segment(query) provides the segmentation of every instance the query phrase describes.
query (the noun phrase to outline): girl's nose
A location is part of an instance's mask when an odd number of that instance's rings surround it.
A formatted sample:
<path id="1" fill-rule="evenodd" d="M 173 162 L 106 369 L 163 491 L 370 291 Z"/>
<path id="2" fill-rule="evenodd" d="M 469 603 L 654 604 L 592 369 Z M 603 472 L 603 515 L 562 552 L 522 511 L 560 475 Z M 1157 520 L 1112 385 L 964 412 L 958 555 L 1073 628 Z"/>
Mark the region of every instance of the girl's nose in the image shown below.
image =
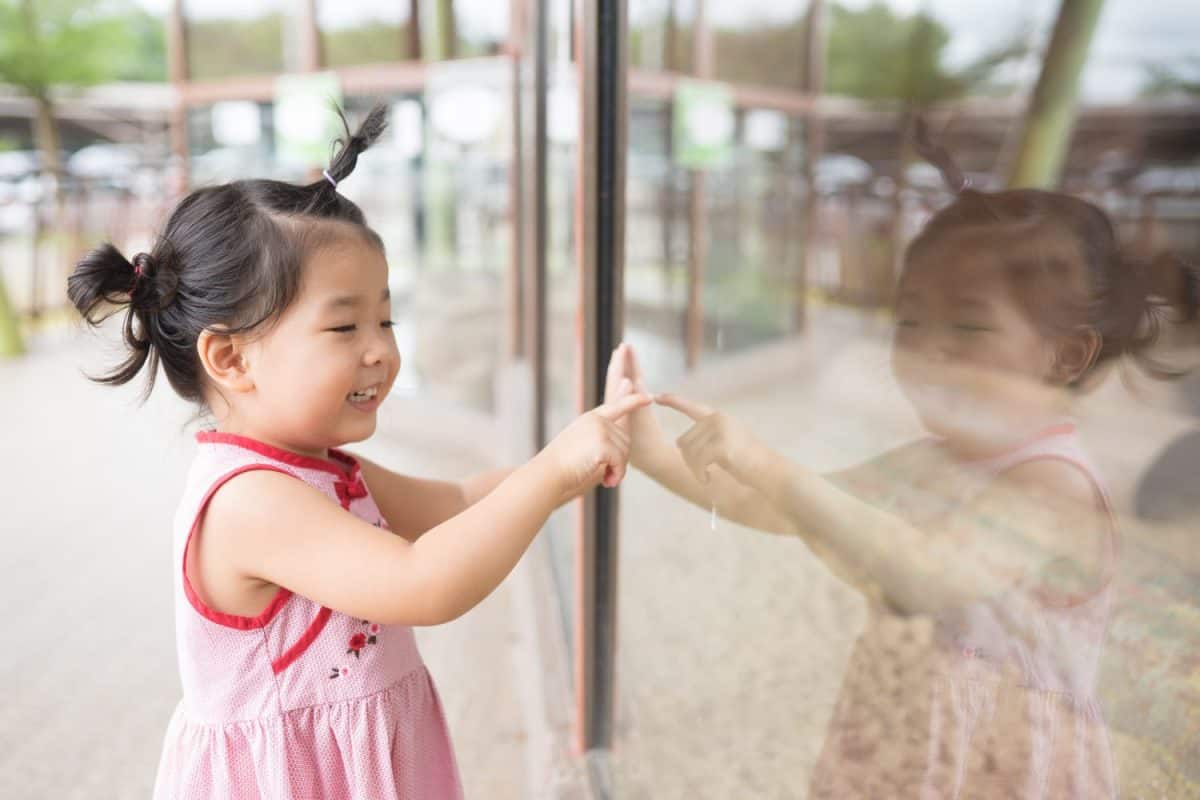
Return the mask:
<path id="1" fill-rule="evenodd" d="M 379 364 L 388 358 L 390 352 L 394 345 L 389 346 L 388 342 L 384 341 L 377 337 L 369 345 L 365 350 L 363 356 L 364 364 L 371 366 Z"/>
<path id="2" fill-rule="evenodd" d="M 945 338 L 935 343 L 930 351 L 929 356 L 935 363 L 945 363 L 951 361 L 954 356 L 953 344 Z"/>
<path id="3" fill-rule="evenodd" d="M 930 336 L 924 349 L 926 357 L 937 363 L 943 363 L 953 360 L 957 354 L 958 343 L 953 332 L 939 332 Z"/>

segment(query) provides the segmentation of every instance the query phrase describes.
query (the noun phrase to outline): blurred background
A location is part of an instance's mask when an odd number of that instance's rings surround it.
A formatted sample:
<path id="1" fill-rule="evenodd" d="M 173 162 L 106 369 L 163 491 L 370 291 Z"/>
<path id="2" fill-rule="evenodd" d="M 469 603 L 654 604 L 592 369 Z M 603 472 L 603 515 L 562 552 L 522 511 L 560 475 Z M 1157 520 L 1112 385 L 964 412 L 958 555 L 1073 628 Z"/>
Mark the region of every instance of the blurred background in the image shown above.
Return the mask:
<path id="1" fill-rule="evenodd" d="M 369 451 L 395 467 L 450 477 L 525 453 L 588 405 L 585 374 L 597 352 L 582 310 L 595 294 L 580 254 L 590 243 L 580 199 L 594 186 L 582 100 L 592 83 L 587 0 L 0 0 L 0 444 L 6 457 L 0 501 L 0 596 L 10 613 L 0 675 L 19 699 L 0 708 L 0 793 L 7 797 L 134 797 L 147 795 L 166 719 L 176 699 L 168 575 L 170 511 L 189 456 L 188 410 L 161 387 L 145 412 L 135 412 L 136 389 L 102 392 L 79 375 L 110 363 L 118 330 L 84 336 L 65 297 L 66 277 L 84 252 L 108 239 L 128 256 L 149 249 L 169 210 L 190 188 L 249 177 L 312 181 L 332 152 L 334 99 L 354 122 L 378 101 L 390 105 L 390 129 L 341 186 L 385 240 L 404 370 Z M 627 0 L 622 13 L 623 237 L 615 240 L 623 290 L 610 312 L 638 351 L 652 389 L 687 391 L 747 420 L 776 447 L 819 469 L 852 463 L 921 432 L 886 372 L 893 289 L 905 246 L 952 193 L 913 143 L 919 118 L 980 190 L 1020 185 L 1062 189 L 1100 205 L 1177 319 L 1162 343 L 1167 358 L 1196 362 L 1200 200 L 1200 6 L 1191 0 Z M 597 634 L 579 610 L 599 568 L 576 507 L 560 510 L 512 585 L 455 625 L 421 640 L 447 700 L 470 796 L 803 797 L 865 606 L 799 543 L 758 535 L 684 504 L 639 475 L 630 475 L 613 529 L 611 627 Z M 1123 792 L 1130 797 L 1200 797 L 1199 378 L 1159 384 L 1130 373 L 1087 396 L 1083 429 L 1114 490 L 1127 543 L 1101 686 Z M 606 733 L 594 740 L 580 722 L 597 681 L 608 699 Z M 608 643 L 600 678 L 580 665 L 596 637 Z"/>

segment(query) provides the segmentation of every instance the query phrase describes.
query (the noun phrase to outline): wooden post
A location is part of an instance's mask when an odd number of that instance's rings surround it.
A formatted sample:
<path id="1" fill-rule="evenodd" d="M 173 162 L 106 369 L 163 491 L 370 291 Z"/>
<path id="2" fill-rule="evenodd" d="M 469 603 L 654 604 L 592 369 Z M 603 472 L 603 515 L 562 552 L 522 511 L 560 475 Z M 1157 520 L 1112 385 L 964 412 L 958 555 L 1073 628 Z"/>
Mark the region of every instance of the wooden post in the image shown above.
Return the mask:
<path id="1" fill-rule="evenodd" d="M 669 98 L 664 101 L 664 147 L 666 167 L 665 178 L 659 191 L 661 254 L 661 275 L 662 297 L 665 304 L 671 297 L 672 259 L 677 199 L 674 166 L 674 133 L 673 129 L 674 101 Z M 676 0 L 668 0 L 668 6 L 664 38 L 663 67 L 666 72 L 675 72 L 678 60 L 676 39 L 678 33 Z"/>
<path id="2" fill-rule="evenodd" d="M 300 70 L 307 72 L 319 71 L 322 67 L 324 61 L 316 13 L 316 0 L 304 0 L 300 5 L 299 33 L 300 43 Z"/>
<path id="3" fill-rule="evenodd" d="M 688 294 L 685 327 L 686 331 L 685 358 L 686 367 L 690 370 L 698 365 L 703 346 L 704 330 L 703 290 L 708 250 L 708 228 L 706 222 L 706 198 L 705 173 L 701 170 L 692 170 L 689 222 Z M 708 27 L 705 11 L 705 0 L 696 0 L 695 13 L 693 21 L 693 64 L 695 74 L 701 78 L 710 78 L 713 73 L 713 54 L 711 33 Z"/>
<path id="4" fill-rule="evenodd" d="M 187 108 L 184 92 L 190 73 L 185 21 L 182 8 L 182 0 L 172 0 L 168 11 L 166 36 L 168 79 L 174 91 L 174 96 L 169 114 L 169 131 L 170 151 L 176 160 L 175 168 L 178 172 L 169 176 L 173 183 L 168 189 L 172 201 L 186 193 L 189 182 L 189 172 L 188 163 L 190 155 L 187 127 Z"/>
<path id="5" fill-rule="evenodd" d="M 819 219 L 819 206 L 816 183 L 815 166 L 824 149 L 824 128 L 819 99 L 823 91 L 825 68 L 825 0 L 810 0 L 805 29 L 804 70 L 801 89 L 809 100 L 809 111 L 805 116 L 803 166 L 806 194 L 803 218 L 803 241 L 794 288 L 794 300 L 795 330 L 802 331 L 807 328 L 807 281 L 817 254 Z"/>
<path id="6" fill-rule="evenodd" d="M 407 33 L 408 43 L 406 57 L 411 60 L 422 60 L 420 13 L 420 0 L 409 0 L 409 19 Z"/>

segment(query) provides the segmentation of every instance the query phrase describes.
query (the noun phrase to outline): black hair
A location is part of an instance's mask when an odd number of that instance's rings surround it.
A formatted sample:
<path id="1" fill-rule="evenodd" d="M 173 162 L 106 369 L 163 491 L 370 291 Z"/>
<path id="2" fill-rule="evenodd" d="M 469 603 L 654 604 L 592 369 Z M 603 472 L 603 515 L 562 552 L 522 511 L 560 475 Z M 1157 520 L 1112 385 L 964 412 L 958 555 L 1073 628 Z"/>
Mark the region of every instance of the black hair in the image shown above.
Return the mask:
<path id="1" fill-rule="evenodd" d="M 79 261 L 68 281 L 68 296 L 85 321 L 93 327 L 126 308 L 123 337 L 129 356 L 110 372 L 90 379 L 109 385 L 126 384 L 148 365 L 148 377 L 143 399 L 153 390 L 159 364 L 172 387 L 182 398 L 204 405 L 205 374 L 195 346 L 201 333 L 208 329 L 230 334 L 254 332 L 275 322 L 298 296 L 306 255 L 340 235 L 357 233 L 382 250 L 382 239 L 368 226 L 360 208 L 337 191 L 336 183 L 352 173 L 359 157 L 386 128 L 386 106 L 376 105 L 353 135 L 340 109 L 336 109 L 348 138 L 335 141 L 336 153 L 319 181 L 305 185 L 262 179 L 236 181 L 193 191 L 176 206 L 149 253 L 139 253 L 129 260 L 111 243 L 102 244 Z"/>

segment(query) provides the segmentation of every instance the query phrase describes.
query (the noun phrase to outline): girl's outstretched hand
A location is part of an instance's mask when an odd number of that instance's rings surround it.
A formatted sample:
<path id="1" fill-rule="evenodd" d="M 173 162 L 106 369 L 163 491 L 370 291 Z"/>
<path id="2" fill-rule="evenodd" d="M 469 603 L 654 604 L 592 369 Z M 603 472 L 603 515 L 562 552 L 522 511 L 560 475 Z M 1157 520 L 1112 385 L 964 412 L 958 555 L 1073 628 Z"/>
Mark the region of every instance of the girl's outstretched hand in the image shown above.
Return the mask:
<path id="1" fill-rule="evenodd" d="M 696 423 L 675 441 L 684 460 L 700 483 L 708 483 L 710 468 L 715 464 L 745 484 L 745 477 L 753 474 L 755 461 L 766 448 L 748 429 L 735 419 L 700 403 L 676 395 L 662 394 L 655 396 L 654 402 L 685 414 Z"/>
<path id="2" fill-rule="evenodd" d="M 618 424 L 629 414 L 649 405 L 653 400 L 646 394 L 625 393 L 622 397 L 602 405 L 580 416 L 552 440 L 537 456 L 551 472 L 551 476 L 559 490 L 560 502 L 565 502 L 601 483 L 608 488 L 616 487 L 625 475 L 630 449 L 630 435 Z"/>
<path id="3" fill-rule="evenodd" d="M 607 371 L 605 390 L 605 403 L 609 404 L 629 394 L 648 394 L 643 374 L 632 346 L 623 342 L 613 351 Z M 631 437 L 631 458 L 638 464 L 639 453 L 665 442 L 665 436 L 652 409 L 648 407 L 639 407 L 618 422 L 618 426 Z"/>

